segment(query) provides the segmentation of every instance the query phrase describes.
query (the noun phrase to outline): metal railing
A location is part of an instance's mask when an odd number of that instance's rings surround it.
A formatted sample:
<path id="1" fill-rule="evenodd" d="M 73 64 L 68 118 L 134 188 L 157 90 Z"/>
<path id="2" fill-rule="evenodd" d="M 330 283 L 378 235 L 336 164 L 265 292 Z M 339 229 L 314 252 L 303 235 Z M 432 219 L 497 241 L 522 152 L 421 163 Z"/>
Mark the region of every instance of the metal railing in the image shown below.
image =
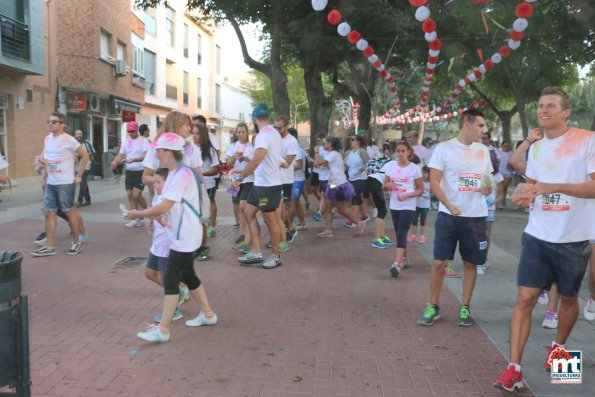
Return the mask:
<path id="1" fill-rule="evenodd" d="M 28 61 L 30 61 L 30 31 L 28 25 L 18 21 L 16 21 L 3 15 L 0 15 L 0 39 L 2 50 L 2 55 Z"/>

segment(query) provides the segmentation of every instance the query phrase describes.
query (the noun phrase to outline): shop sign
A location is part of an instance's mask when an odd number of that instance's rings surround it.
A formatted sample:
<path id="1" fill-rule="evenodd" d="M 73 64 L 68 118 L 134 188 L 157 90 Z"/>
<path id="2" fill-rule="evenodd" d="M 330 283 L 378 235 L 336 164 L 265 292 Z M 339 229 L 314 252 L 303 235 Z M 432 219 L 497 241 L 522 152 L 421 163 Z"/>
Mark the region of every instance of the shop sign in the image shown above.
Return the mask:
<path id="1" fill-rule="evenodd" d="M 68 96 L 68 110 L 71 111 L 86 111 L 86 94 L 84 93 L 69 93 Z"/>

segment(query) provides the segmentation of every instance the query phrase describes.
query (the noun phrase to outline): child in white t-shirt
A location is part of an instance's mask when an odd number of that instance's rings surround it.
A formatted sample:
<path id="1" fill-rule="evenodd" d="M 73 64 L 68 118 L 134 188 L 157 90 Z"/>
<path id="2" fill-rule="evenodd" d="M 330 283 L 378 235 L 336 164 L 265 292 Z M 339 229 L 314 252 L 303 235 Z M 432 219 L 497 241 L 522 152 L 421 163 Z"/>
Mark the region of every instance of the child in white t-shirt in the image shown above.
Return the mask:
<path id="1" fill-rule="evenodd" d="M 504 177 L 498 172 L 497 172 L 488 179 L 492 186 L 491 193 L 485 197 L 488 208 L 488 215 L 486 219 L 487 223 L 487 245 L 486 259 L 489 252 L 491 241 L 491 232 L 493 224 L 496 219 L 496 205 L 504 200 Z M 482 276 L 489 267 L 489 262 L 487 261 L 482 265 L 477 265 L 477 273 Z"/>
<path id="2" fill-rule="evenodd" d="M 417 239 L 418 244 L 425 244 L 426 240 L 425 234 L 426 230 L 426 220 L 429 212 L 431 199 L 431 191 L 429 178 L 430 170 L 428 166 L 422 166 L 423 188 L 423 194 L 417 197 L 416 207 L 416 211 L 413 218 L 411 228 L 411 233 L 407 239 L 408 242 L 413 242 Z M 417 225 L 419 221 L 421 229 L 420 235 L 417 237 Z"/>

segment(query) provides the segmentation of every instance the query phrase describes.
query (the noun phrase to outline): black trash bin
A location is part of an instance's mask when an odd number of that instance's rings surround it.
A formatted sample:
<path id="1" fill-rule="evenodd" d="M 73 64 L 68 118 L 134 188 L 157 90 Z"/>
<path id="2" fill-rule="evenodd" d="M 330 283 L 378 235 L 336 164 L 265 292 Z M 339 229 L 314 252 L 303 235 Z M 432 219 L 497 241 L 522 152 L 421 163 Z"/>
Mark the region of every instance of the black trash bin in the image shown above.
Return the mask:
<path id="1" fill-rule="evenodd" d="M 21 253 L 0 251 L 0 389 L 7 386 L 16 389 L 16 393 L 0 393 L 0 396 L 9 395 L 30 396 L 29 340 L 28 334 L 28 317 L 27 296 L 21 296 L 21 263 L 23 258 Z"/>

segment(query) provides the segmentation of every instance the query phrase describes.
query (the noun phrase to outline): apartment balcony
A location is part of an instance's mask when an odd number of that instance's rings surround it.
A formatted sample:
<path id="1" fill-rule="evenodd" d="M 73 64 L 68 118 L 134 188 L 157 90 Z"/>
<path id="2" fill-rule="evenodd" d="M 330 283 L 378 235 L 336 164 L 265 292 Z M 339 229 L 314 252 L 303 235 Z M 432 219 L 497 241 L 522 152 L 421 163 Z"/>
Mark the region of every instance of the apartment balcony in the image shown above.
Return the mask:
<path id="1" fill-rule="evenodd" d="M 13 70 L 27 74 L 44 74 L 45 70 L 44 53 L 45 49 L 44 26 L 44 21 L 42 5 L 41 1 L 18 0 L 23 2 L 18 5 L 25 7 L 25 12 L 20 16 L 0 14 L 0 68 L 4 67 Z M 14 0 L 5 0 L 9 2 Z"/>

